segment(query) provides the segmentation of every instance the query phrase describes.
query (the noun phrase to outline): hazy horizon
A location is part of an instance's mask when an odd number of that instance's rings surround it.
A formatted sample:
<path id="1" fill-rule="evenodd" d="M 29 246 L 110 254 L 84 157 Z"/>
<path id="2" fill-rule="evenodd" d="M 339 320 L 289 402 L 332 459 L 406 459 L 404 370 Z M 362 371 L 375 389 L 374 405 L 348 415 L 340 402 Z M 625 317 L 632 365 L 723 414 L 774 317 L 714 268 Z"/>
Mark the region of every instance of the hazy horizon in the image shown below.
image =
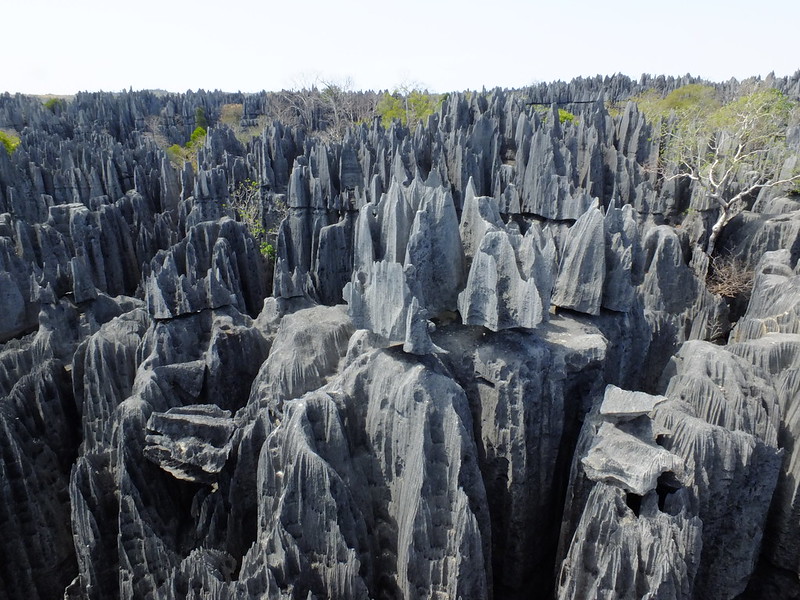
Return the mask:
<path id="1" fill-rule="evenodd" d="M 224 4 L 203 0 L 188 5 L 144 0 L 132 6 L 90 0 L 62 3 L 51 0 L 31 0 L 4 7 L 6 48 L 15 54 L 0 65 L 0 91 L 40 95 L 71 95 L 79 91 L 162 90 L 179 93 L 197 89 L 250 92 L 296 89 L 315 83 L 351 81 L 353 89 L 381 91 L 409 83 L 436 92 L 488 88 L 518 88 L 536 83 L 620 73 L 636 79 L 645 74 L 681 77 L 687 74 L 716 82 L 753 77 L 791 76 L 800 68 L 794 41 L 768 23 L 800 23 L 800 3 L 778 0 L 760 2 L 757 13 L 745 0 L 693 2 L 677 0 L 667 9 L 624 0 L 604 5 L 584 0 L 553 4 L 513 0 L 491 9 L 473 0 L 458 2 L 409 0 L 403 4 L 380 6 L 365 0 L 341 0 L 338 4 L 312 0 L 296 5 L 240 0 Z"/>

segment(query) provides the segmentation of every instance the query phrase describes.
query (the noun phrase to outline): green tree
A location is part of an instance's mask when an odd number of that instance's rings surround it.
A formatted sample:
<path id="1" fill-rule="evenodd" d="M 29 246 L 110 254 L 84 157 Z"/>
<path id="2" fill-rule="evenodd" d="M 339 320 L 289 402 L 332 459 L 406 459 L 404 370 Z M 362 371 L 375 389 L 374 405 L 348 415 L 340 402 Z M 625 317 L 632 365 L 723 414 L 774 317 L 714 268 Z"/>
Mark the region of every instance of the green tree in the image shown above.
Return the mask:
<path id="1" fill-rule="evenodd" d="M 576 116 L 572 113 L 564 109 L 560 108 L 558 110 L 559 117 L 559 121 L 562 125 L 566 122 L 572 123 L 576 123 Z"/>
<path id="2" fill-rule="evenodd" d="M 402 124 L 413 128 L 418 122 L 423 122 L 441 106 L 444 96 L 430 93 L 428 91 L 410 87 L 406 85 L 399 88 L 392 93 L 385 93 L 376 106 L 376 111 L 387 127 L 394 119 L 398 119 Z"/>
<path id="3" fill-rule="evenodd" d="M 6 151 L 9 155 L 13 153 L 19 145 L 21 141 L 19 137 L 13 134 L 0 130 L 0 143 L 4 146 Z"/>
<path id="4" fill-rule="evenodd" d="M 184 161 L 190 160 L 189 153 L 186 148 L 177 144 L 173 144 L 166 149 L 167 156 L 177 165 L 182 165 Z"/>
<path id="5" fill-rule="evenodd" d="M 637 104 L 640 111 L 651 121 L 668 117 L 673 111 L 683 116 L 690 115 L 709 115 L 721 106 L 715 89 L 710 86 L 698 84 L 688 84 L 670 92 L 667 96 L 662 98 L 655 90 L 649 90 L 633 99 Z"/>
<path id="6" fill-rule="evenodd" d="M 188 142 L 183 146 L 176 144 L 169 146 L 166 150 L 167 155 L 171 161 L 178 165 L 182 165 L 184 161 L 192 162 L 195 168 L 197 166 L 195 149 L 202 144 L 207 134 L 206 130 L 201 127 L 196 127 L 192 133 Z"/>
<path id="7" fill-rule="evenodd" d="M 376 111 L 387 127 L 392 121 L 396 119 L 404 123 L 406 122 L 407 114 L 404 107 L 404 102 L 398 95 L 390 94 L 387 91 L 379 101 L 376 107 Z"/>
<path id="8" fill-rule="evenodd" d="M 785 134 L 796 104 L 774 89 L 760 90 L 721 106 L 705 86 L 685 86 L 666 97 L 662 105 L 643 109 L 654 115 L 660 115 L 663 140 L 663 148 L 655 167 L 666 180 L 681 178 L 693 181 L 719 207 L 719 214 L 711 230 L 707 243 L 706 253 L 713 254 L 718 237 L 730 220 L 745 208 L 747 200 L 760 190 L 800 181 L 800 173 L 778 178 L 774 175 L 781 167 L 792 150 L 786 146 Z"/>
<path id="9" fill-rule="evenodd" d="M 438 95 L 428 93 L 427 91 L 411 90 L 407 96 L 407 102 L 409 113 L 416 122 L 424 121 L 437 110 L 440 104 Z"/>

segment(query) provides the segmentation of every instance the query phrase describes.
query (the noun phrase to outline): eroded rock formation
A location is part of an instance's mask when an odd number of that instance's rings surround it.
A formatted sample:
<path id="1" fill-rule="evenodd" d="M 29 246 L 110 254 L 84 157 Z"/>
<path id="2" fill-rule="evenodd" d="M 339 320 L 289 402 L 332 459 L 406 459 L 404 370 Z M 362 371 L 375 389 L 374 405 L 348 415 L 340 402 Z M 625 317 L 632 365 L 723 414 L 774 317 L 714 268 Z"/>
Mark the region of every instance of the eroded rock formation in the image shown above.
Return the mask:
<path id="1" fill-rule="evenodd" d="M 701 251 L 715 208 L 689 186 L 663 180 L 641 166 L 660 151 L 658 132 L 627 99 L 649 88 L 664 93 L 691 80 L 616 77 L 447 97 L 438 113 L 412 131 L 396 123 L 353 126 L 341 140 L 324 143 L 311 132 L 274 122 L 246 143 L 217 121 L 223 104 L 240 100 L 247 125 L 269 111 L 270 95 L 81 94 L 52 112 L 26 96 L 0 96 L 0 126 L 18 131 L 22 142 L 13 155 L 0 151 L 0 594 L 14 599 L 453 598 L 790 598 L 800 594 L 800 532 L 795 435 L 800 431 L 800 254 L 797 199 L 763 193 L 729 225 L 718 245 L 756 271 L 747 310 L 709 291 L 710 258 Z M 275 234 L 275 261 L 266 258 L 230 203 L 232 191 L 247 180 L 258 182 L 263 225 L 286 208 Z M 213 125 L 194 163 L 175 164 L 156 140 L 184 143 L 200 107 Z M 572 98 L 575 120 L 560 122 L 558 107 Z M 797 97 L 798 77 L 770 82 Z"/>

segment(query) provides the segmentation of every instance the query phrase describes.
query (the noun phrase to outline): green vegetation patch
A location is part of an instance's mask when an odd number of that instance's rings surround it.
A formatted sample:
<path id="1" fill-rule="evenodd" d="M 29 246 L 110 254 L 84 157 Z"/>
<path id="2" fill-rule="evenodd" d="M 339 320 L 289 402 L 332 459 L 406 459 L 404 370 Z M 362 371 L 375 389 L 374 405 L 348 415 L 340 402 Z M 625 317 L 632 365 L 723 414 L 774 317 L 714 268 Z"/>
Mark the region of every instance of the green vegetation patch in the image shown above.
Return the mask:
<path id="1" fill-rule="evenodd" d="M 383 124 L 388 127 L 393 120 L 397 119 L 404 125 L 412 127 L 418 123 L 426 121 L 428 117 L 436 112 L 441 106 L 446 96 L 414 89 L 406 93 L 398 91 L 391 93 L 385 93 L 378 102 L 376 109 L 377 114 L 381 117 Z"/>
<path id="2" fill-rule="evenodd" d="M 689 84 L 674 90 L 664 97 L 654 90 L 650 90 L 631 99 L 637 104 L 639 109 L 649 121 L 653 121 L 665 118 L 674 112 L 680 115 L 690 114 L 707 116 L 720 108 L 721 104 L 717 97 L 717 92 L 713 87 L 699 84 Z"/>
<path id="3" fill-rule="evenodd" d="M 204 130 L 208 130 L 207 129 L 209 125 L 205 114 L 205 110 L 201 107 L 197 107 L 195 111 L 195 123 L 196 127 Z"/>
<path id="4" fill-rule="evenodd" d="M 48 110 L 55 114 L 66 106 L 66 102 L 62 99 L 57 97 L 53 97 L 45 101 L 43 105 Z"/>
<path id="5" fill-rule="evenodd" d="M 559 120 L 562 125 L 566 122 L 573 123 L 577 123 L 577 117 L 572 113 L 564 109 L 558 108 Z"/>
<path id="6" fill-rule="evenodd" d="M 0 130 L 0 143 L 5 147 L 6 151 L 9 155 L 13 153 L 19 145 L 21 141 L 19 137 L 10 132 Z"/>
<path id="7" fill-rule="evenodd" d="M 184 161 L 192 162 L 196 167 L 196 150 L 204 141 L 207 134 L 206 129 L 198 126 L 192 133 L 188 142 L 183 146 L 175 143 L 166 149 L 167 156 L 178 165 L 182 165 Z"/>
<path id="8" fill-rule="evenodd" d="M 257 243 L 260 253 L 270 261 L 274 261 L 276 256 L 276 249 L 273 243 L 277 237 L 277 229 L 267 230 L 262 219 L 262 204 L 260 184 L 254 180 L 247 179 L 232 190 L 229 196 L 229 205 L 237 214 L 239 218 L 245 225 Z M 272 209 L 282 218 L 286 216 L 287 206 L 275 204 Z"/>
<path id="9" fill-rule="evenodd" d="M 186 143 L 186 148 L 191 149 L 202 144 L 205 139 L 207 135 L 207 130 L 201 126 L 197 126 L 190 136 L 190 140 Z"/>
<path id="10" fill-rule="evenodd" d="M 569 123 L 578 125 L 579 121 L 576 115 L 562 108 L 558 108 L 558 117 L 561 124 Z M 542 104 L 536 104 L 532 107 L 543 121 L 547 121 L 552 115 L 552 110 L 551 106 Z"/>
<path id="11" fill-rule="evenodd" d="M 786 144 L 786 132 L 800 106 L 775 89 L 762 88 L 722 105 L 711 87 L 693 84 L 677 89 L 662 99 L 651 96 L 639 99 L 639 107 L 648 119 L 652 119 L 660 136 L 657 161 L 647 166 L 665 180 L 680 178 L 689 181 L 701 190 L 705 199 L 712 201 L 718 215 L 707 238 L 706 253 L 713 257 L 717 238 L 733 217 L 747 209 L 760 190 L 780 186 L 791 188 L 800 182 L 800 173 L 792 173 L 781 176 L 775 172 L 794 151 Z"/>

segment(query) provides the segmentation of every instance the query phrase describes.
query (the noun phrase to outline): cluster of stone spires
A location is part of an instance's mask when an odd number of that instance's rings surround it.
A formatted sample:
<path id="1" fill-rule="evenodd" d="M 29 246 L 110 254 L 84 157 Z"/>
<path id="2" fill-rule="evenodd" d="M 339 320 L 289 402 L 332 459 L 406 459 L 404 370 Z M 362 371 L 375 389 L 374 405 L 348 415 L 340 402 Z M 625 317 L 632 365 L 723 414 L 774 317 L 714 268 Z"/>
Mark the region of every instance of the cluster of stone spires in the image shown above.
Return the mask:
<path id="1" fill-rule="evenodd" d="M 662 184 L 641 167 L 658 149 L 658 137 L 631 102 L 613 117 L 603 103 L 647 88 L 674 89 L 685 80 L 633 81 L 618 77 L 447 98 L 440 113 L 412 132 L 399 126 L 360 126 L 333 144 L 275 122 L 245 145 L 224 127 L 212 127 L 196 164 L 176 168 L 147 132 L 147 117 L 158 116 L 170 142 L 188 136 L 198 104 L 210 115 L 230 97 L 213 93 L 163 98 L 146 93 L 80 95 L 55 115 L 25 97 L 0 97 L 0 125 L 20 131 L 22 146 L 10 156 L 0 151 L 0 441 L 2 468 L 0 531 L 5 556 L 0 583 L 8 598 L 96 598 L 273 597 L 525 597 L 533 586 L 567 598 L 616 594 L 620 597 L 722 598 L 795 589 L 775 573 L 797 572 L 793 432 L 798 430 L 798 237 L 799 203 L 766 193 L 727 233 L 729 247 L 757 270 L 755 292 L 725 348 L 703 340 L 728 337 L 728 306 L 705 288 L 707 259 L 700 249 L 714 208 L 684 185 Z M 289 212 L 279 228 L 274 272 L 270 272 L 249 231 L 227 208 L 230 191 L 248 178 L 261 183 L 265 206 L 284 196 Z M 561 124 L 555 107 L 539 112 L 530 102 L 559 102 L 565 97 L 598 99 L 576 108 L 576 121 Z M 698 213 L 693 226 L 673 227 L 690 201 Z M 247 100 L 250 113 L 262 109 L 267 97 Z M 798 78 L 774 83 L 796 94 Z"/>

